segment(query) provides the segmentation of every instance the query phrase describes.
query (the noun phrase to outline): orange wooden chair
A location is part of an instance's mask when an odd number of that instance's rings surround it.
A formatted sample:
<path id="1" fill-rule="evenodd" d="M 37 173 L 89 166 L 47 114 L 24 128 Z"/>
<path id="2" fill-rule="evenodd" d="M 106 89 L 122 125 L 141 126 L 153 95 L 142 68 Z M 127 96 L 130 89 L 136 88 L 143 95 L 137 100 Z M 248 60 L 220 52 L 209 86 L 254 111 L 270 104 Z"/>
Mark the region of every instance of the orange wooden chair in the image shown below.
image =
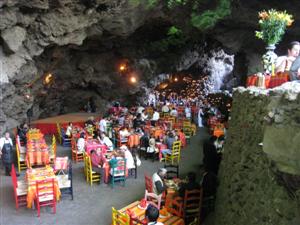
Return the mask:
<path id="1" fill-rule="evenodd" d="M 36 204 L 38 212 L 38 217 L 40 217 L 40 207 L 49 206 L 50 206 L 53 208 L 53 212 L 55 215 L 56 211 L 56 201 L 54 183 L 54 178 L 50 178 L 52 179 L 46 179 L 41 181 L 37 181 L 36 184 Z"/>
<path id="2" fill-rule="evenodd" d="M 74 138 L 71 139 L 72 156 L 72 160 L 76 162 L 74 163 L 80 162 L 84 160 L 84 153 L 82 152 L 78 152 L 76 141 L 76 139 Z"/>
<path id="3" fill-rule="evenodd" d="M 183 205 L 183 217 L 186 223 L 191 222 L 196 219 L 198 220 L 196 221 L 200 221 L 200 216 L 202 204 L 202 199 L 203 193 L 202 189 L 199 190 L 197 189 L 193 190 L 186 190 L 185 193 Z"/>

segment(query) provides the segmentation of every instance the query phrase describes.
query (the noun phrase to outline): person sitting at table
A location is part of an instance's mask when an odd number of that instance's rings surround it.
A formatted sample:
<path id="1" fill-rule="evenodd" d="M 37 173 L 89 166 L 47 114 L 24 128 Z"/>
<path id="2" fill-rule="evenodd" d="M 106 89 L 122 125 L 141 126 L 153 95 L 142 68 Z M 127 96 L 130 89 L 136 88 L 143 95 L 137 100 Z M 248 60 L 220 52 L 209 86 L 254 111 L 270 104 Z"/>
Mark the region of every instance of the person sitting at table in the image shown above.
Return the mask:
<path id="1" fill-rule="evenodd" d="M 120 136 L 121 142 L 126 142 L 128 139 L 128 137 L 130 134 L 129 130 L 127 126 L 124 127 L 123 127 L 119 130 L 119 134 Z"/>
<path id="2" fill-rule="evenodd" d="M 86 122 L 84 122 L 88 125 L 86 126 L 92 125 L 90 126 L 95 126 L 95 123 L 94 118 L 92 115 L 91 118 L 90 116 Z"/>
<path id="3" fill-rule="evenodd" d="M 135 168 L 134 158 L 133 158 L 132 154 L 129 150 L 126 145 L 122 145 L 120 148 L 121 151 L 122 149 L 125 158 L 126 160 L 126 167 L 131 174 L 132 174 L 132 170 L 136 169 Z"/>
<path id="4" fill-rule="evenodd" d="M 170 113 L 170 116 L 177 117 L 178 115 L 178 113 L 175 107 L 173 107 Z"/>
<path id="5" fill-rule="evenodd" d="M 153 193 L 158 194 L 156 195 L 161 195 L 167 188 L 163 181 L 166 176 L 167 172 L 168 171 L 164 168 L 160 168 L 157 172 L 154 173 L 152 177 L 153 187 Z"/>
<path id="6" fill-rule="evenodd" d="M 27 138 L 26 135 L 28 131 L 28 129 L 29 129 L 27 124 L 26 123 L 22 123 L 20 126 L 20 127 L 17 128 L 17 133 L 19 137 L 20 141 L 23 146 L 26 146 L 27 142 Z"/>
<path id="7" fill-rule="evenodd" d="M 93 169 L 95 172 L 100 174 L 102 178 L 103 176 L 104 178 L 104 171 L 103 167 L 104 165 L 107 161 L 100 148 L 97 148 L 97 150 L 91 150 L 91 162 Z"/>
<path id="8" fill-rule="evenodd" d="M 155 126 L 157 122 L 160 118 L 160 116 L 157 110 L 155 108 L 154 111 L 151 121 L 151 125 L 155 127 Z"/>
<path id="9" fill-rule="evenodd" d="M 168 114 L 170 110 L 166 103 L 167 102 L 165 102 L 162 108 L 162 111 L 164 115 L 167 115 Z"/>
<path id="10" fill-rule="evenodd" d="M 147 225 L 163 225 L 163 223 L 159 222 L 157 222 L 158 218 L 159 218 L 159 214 L 160 214 L 158 209 L 154 206 L 150 204 L 149 204 L 146 210 L 145 215 L 147 221 Z"/>
<path id="11" fill-rule="evenodd" d="M 276 60 L 275 69 L 276 73 L 279 72 L 285 72 L 290 70 L 292 64 L 298 56 L 299 54 L 300 48 L 300 44 L 298 41 L 294 41 L 288 44 L 287 55 L 278 57 Z"/>
<path id="12" fill-rule="evenodd" d="M 148 119 L 148 116 L 145 109 L 142 111 L 141 118 L 142 119 L 140 120 L 145 121 Z"/>
<path id="13" fill-rule="evenodd" d="M 109 151 L 112 151 L 113 149 L 113 144 L 112 142 L 106 134 L 107 133 L 103 132 L 100 134 L 100 137 L 98 137 L 99 142 L 102 144 L 106 145 L 108 147 Z"/>
<path id="14" fill-rule="evenodd" d="M 99 122 L 99 128 L 101 132 L 107 132 L 107 122 L 106 117 L 103 116 Z"/>
<path id="15" fill-rule="evenodd" d="M 136 118 L 133 120 L 133 127 L 136 131 L 136 129 L 141 127 L 144 123 L 142 119 L 141 114 L 137 114 Z"/>
<path id="16" fill-rule="evenodd" d="M 169 131 L 167 136 L 165 140 L 165 144 L 167 145 L 167 149 L 165 149 L 161 150 L 161 151 L 163 155 L 170 154 L 172 153 L 172 148 L 174 141 L 176 141 L 175 137 L 174 136 L 173 132 Z"/>
<path id="17" fill-rule="evenodd" d="M 68 125 L 67 130 L 66 128 L 66 133 L 65 133 L 68 138 L 70 138 L 72 136 L 72 132 L 73 126 L 71 122 L 69 122 Z"/>
<path id="18" fill-rule="evenodd" d="M 151 158 L 152 158 L 152 162 L 155 162 L 153 161 L 157 158 L 159 150 L 158 152 L 158 149 L 156 147 L 156 143 L 154 135 L 151 135 L 151 136 L 149 140 L 149 146 L 147 148 L 147 156 L 145 157 L 146 161 L 148 157 Z"/>
<path id="19" fill-rule="evenodd" d="M 123 126 L 125 125 L 125 115 L 122 113 L 118 118 L 118 125 L 122 127 Z"/>
<path id="20" fill-rule="evenodd" d="M 182 182 L 180 185 L 180 187 L 178 191 L 179 196 L 183 198 L 184 198 L 185 192 L 186 190 L 190 191 L 191 190 L 200 189 L 200 184 L 196 182 L 196 174 L 193 172 L 189 172 L 187 176 L 187 183 Z"/>
<path id="21" fill-rule="evenodd" d="M 80 137 L 77 142 L 77 148 L 78 152 L 84 152 L 85 150 L 85 135 L 86 134 L 82 133 L 81 132 Z"/>

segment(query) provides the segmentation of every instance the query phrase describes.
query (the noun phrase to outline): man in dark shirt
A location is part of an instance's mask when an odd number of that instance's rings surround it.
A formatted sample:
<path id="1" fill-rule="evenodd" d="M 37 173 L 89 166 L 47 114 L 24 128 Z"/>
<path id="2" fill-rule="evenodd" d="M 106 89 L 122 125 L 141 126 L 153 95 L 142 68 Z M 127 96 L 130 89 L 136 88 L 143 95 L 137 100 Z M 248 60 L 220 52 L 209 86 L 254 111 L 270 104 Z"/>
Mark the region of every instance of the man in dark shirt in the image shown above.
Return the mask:
<path id="1" fill-rule="evenodd" d="M 181 183 L 180 187 L 178 193 L 179 191 L 179 196 L 183 198 L 185 194 L 186 189 L 187 190 L 189 191 L 191 190 L 200 189 L 200 185 L 196 182 L 196 174 L 193 172 L 189 172 L 187 176 L 188 180 L 188 182 L 186 183 Z"/>

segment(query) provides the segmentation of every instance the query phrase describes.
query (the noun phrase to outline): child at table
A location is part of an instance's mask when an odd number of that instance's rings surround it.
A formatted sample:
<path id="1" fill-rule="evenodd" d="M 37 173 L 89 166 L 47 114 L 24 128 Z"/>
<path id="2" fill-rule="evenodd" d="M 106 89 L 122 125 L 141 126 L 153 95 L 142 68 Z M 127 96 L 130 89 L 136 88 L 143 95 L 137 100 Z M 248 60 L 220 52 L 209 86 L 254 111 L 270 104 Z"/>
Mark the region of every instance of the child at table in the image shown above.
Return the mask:
<path id="1" fill-rule="evenodd" d="M 163 223 L 159 222 L 157 222 L 159 215 L 159 210 L 154 206 L 150 204 L 149 205 L 146 210 L 145 214 L 147 221 L 147 225 L 163 225 Z"/>

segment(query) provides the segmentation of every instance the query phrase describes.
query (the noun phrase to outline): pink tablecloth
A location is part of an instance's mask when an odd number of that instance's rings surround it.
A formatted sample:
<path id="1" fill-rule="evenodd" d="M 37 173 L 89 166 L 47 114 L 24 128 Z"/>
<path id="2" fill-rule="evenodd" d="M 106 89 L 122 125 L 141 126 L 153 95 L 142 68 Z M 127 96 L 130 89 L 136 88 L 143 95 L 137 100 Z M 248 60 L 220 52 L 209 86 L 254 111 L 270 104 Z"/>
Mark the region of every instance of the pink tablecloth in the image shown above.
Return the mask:
<path id="1" fill-rule="evenodd" d="M 86 145 L 86 151 L 89 155 L 91 150 L 97 150 L 95 149 L 100 148 L 102 149 L 102 153 L 105 154 L 107 150 L 108 149 L 106 145 L 100 144 L 98 140 L 92 139 L 91 140 L 87 140 Z"/>

